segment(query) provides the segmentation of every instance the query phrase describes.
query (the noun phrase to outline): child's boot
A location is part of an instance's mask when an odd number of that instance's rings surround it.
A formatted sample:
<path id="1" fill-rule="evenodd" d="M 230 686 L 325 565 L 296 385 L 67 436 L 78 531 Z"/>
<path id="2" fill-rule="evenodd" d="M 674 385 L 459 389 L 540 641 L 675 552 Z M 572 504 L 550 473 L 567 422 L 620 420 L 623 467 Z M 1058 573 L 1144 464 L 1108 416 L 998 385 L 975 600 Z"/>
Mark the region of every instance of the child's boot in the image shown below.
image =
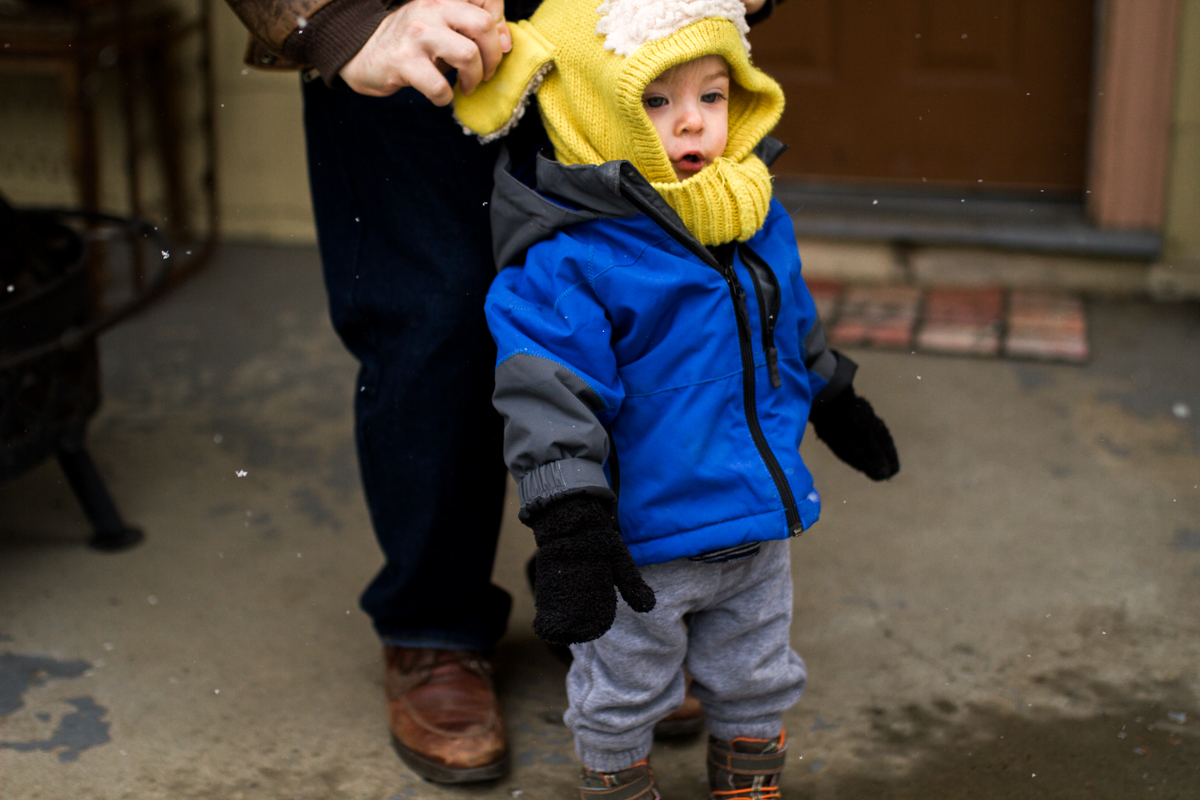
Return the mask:
<path id="1" fill-rule="evenodd" d="M 786 760 L 786 732 L 782 732 L 779 737 L 772 739 L 737 738 L 728 742 L 709 736 L 707 763 L 711 800 L 780 800 L 779 777 Z"/>
<path id="2" fill-rule="evenodd" d="M 583 766 L 580 785 L 580 800 L 660 800 L 660 794 L 656 787 L 654 774 L 646 759 L 627 769 L 612 773 L 598 772 Z"/>

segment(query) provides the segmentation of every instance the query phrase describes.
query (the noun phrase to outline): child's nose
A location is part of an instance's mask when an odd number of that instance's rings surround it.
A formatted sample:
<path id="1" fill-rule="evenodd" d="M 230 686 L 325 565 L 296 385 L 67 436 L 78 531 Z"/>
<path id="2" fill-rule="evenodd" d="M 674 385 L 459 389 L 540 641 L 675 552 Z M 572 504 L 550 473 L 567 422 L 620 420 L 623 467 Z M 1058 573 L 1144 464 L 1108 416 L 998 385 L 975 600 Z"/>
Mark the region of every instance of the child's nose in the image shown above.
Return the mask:
<path id="1" fill-rule="evenodd" d="M 677 125 L 677 135 L 682 135 L 686 133 L 699 133 L 703 131 L 704 125 L 703 118 L 697 107 L 692 104 L 682 110 Z"/>

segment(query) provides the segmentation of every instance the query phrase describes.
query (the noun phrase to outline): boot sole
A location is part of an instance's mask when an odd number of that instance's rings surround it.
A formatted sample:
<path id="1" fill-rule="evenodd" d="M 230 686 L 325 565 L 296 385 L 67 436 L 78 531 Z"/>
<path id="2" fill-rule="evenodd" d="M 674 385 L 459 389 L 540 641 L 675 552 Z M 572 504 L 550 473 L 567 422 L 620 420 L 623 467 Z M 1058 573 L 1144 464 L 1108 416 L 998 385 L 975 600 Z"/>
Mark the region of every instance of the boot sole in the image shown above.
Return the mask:
<path id="1" fill-rule="evenodd" d="M 494 762 L 476 767 L 456 768 L 434 761 L 419 754 L 403 745 L 393 733 L 391 739 L 393 747 L 402 761 L 413 771 L 421 777 L 432 782 L 444 784 L 460 784 L 484 782 L 500 779 L 508 774 L 510 766 L 510 759 L 507 751 Z"/>

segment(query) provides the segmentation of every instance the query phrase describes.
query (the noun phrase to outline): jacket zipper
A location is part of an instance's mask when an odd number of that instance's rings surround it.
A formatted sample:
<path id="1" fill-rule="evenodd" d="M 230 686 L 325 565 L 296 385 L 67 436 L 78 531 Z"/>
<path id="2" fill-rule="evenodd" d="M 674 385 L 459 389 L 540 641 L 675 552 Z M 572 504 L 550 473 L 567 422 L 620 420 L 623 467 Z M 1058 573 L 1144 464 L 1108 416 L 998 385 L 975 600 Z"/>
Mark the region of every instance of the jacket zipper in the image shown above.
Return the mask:
<path id="1" fill-rule="evenodd" d="M 772 477 L 783 501 L 790 535 L 796 536 L 804 531 L 793 493 L 780 464 L 770 448 L 761 427 L 757 412 L 755 370 L 752 347 L 752 331 L 746 304 L 746 295 L 733 267 L 733 251 L 731 247 L 727 252 L 727 257 L 719 259 L 722 274 L 729 288 L 736 314 L 743 374 L 743 392 L 745 415 L 752 437 L 763 461 Z"/>
<path id="2" fill-rule="evenodd" d="M 752 333 L 745 301 L 745 293 L 733 267 L 734 245 L 724 245 L 717 249 L 724 257 L 720 258 L 693 237 L 679 234 L 662 213 L 636 191 L 622 181 L 620 187 L 621 195 L 703 263 L 719 272 L 727 283 L 734 306 L 737 322 L 743 377 L 743 394 L 745 418 L 755 445 L 776 486 L 784 505 L 786 520 L 790 536 L 799 536 L 804 530 L 793 494 L 781 466 L 771 450 L 762 431 L 757 412 L 755 370 L 752 347 Z M 658 196 L 647 183 L 644 187 L 651 195 Z"/>
<path id="3" fill-rule="evenodd" d="M 737 250 L 754 283 L 759 310 L 762 342 L 766 357 L 770 381 L 773 388 L 781 388 L 781 379 L 778 363 L 778 353 L 774 341 L 774 330 L 781 304 L 779 283 L 775 273 L 763 259 L 746 244 L 739 244 Z"/>

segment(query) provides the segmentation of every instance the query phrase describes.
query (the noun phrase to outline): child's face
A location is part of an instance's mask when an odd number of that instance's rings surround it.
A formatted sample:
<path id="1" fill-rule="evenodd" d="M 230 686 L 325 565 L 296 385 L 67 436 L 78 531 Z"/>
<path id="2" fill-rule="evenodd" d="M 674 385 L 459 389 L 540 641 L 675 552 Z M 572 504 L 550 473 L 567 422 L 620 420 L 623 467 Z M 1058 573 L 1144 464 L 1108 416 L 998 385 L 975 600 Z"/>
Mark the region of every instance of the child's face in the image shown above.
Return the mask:
<path id="1" fill-rule="evenodd" d="M 677 178 L 681 181 L 692 176 L 723 154 L 727 143 L 728 119 L 729 69 L 723 57 L 712 55 L 692 60 L 666 71 L 648 85 L 643 95 L 643 104 L 661 139 Z"/>

